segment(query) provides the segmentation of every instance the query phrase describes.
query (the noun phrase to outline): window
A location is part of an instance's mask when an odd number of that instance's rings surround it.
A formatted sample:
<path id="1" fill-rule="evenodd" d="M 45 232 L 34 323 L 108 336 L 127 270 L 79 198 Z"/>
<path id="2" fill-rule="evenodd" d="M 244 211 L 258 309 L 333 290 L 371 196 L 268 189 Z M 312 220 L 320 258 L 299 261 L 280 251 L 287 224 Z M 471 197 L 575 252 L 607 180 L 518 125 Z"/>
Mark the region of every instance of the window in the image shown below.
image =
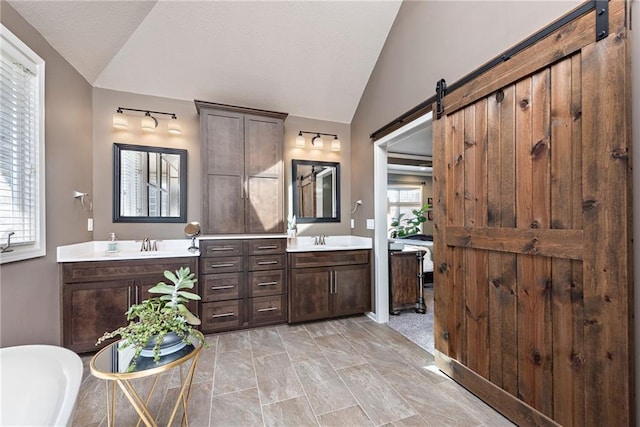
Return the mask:
<path id="1" fill-rule="evenodd" d="M 45 255 L 45 197 L 44 174 L 44 61 L 14 35 L 4 26 L 0 24 L 0 245 L 5 251 L 0 253 L 0 264 L 37 257 Z M 6 248 L 10 236 L 11 246 Z"/>
<path id="2" fill-rule="evenodd" d="M 387 215 L 387 229 L 391 228 L 391 223 L 393 219 L 397 218 L 400 214 L 405 213 L 403 220 L 409 218 L 413 217 L 412 210 L 418 210 L 423 206 L 422 199 L 422 187 L 414 185 L 389 185 L 387 191 L 388 206 Z"/>

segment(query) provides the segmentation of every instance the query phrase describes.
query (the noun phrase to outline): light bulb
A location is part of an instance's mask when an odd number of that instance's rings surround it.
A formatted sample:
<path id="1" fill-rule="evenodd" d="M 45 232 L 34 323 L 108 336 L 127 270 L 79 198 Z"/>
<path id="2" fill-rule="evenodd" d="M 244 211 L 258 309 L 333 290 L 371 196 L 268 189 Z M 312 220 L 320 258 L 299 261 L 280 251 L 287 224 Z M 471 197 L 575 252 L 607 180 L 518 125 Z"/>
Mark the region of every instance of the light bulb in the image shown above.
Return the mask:
<path id="1" fill-rule="evenodd" d="M 331 150 L 334 151 L 340 151 L 341 149 L 341 144 L 340 140 L 336 136 L 333 140 L 331 144 Z"/>
<path id="2" fill-rule="evenodd" d="M 141 120 L 141 126 L 142 130 L 149 131 L 154 131 L 157 126 L 157 120 L 153 117 L 147 113 Z"/>
<path id="3" fill-rule="evenodd" d="M 113 114 L 113 125 L 115 128 L 122 129 L 127 129 L 128 127 L 128 120 L 126 116 L 121 112 L 117 112 Z"/>
<path id="4" fill-rule="evenodd" d="M 168 132 L 172 134 L 180 134 L 181 132 L 181 126 L 179 121 L 175 117 L 171 119 L 170 119 L 168 123 Z"/>
<path id="5" fill-rule="evenodd" d="M 296 147 L 304 148 L 305 146 L 305 139 L 301 132 L 300 131 L 298 135 L 296 138 Z"/>
<path id="6" fill-rule="evenodd" d="M 313 148 L 316 149 L 320 150 L 323 149 L 323 141 L 319 134 L 313 138 L 312 141 Z"/>

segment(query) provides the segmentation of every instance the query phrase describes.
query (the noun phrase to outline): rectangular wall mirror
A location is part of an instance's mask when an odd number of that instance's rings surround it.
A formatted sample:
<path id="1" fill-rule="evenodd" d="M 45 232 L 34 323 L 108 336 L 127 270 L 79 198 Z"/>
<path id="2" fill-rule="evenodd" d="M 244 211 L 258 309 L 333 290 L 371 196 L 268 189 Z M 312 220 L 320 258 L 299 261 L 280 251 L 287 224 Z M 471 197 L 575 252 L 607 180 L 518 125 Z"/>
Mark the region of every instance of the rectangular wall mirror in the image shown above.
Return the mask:
<path id="1" fill-rule="evenodd" d="M 292 161 L 293 193 L 293 211 L 296 216 L 297 222 L 302 223 L 327 222 L 340 222 L 340 164 L 336 162 L 326 162 L 311 160 L 294 160 Z"/>
<path id="2" fill-rule="evenodd" d="M 186 222 L 187 168 L 187 150 L 123 144 L 115 143 L 113 153 L 114 158 L 113 183 L 113 222 Z"/>

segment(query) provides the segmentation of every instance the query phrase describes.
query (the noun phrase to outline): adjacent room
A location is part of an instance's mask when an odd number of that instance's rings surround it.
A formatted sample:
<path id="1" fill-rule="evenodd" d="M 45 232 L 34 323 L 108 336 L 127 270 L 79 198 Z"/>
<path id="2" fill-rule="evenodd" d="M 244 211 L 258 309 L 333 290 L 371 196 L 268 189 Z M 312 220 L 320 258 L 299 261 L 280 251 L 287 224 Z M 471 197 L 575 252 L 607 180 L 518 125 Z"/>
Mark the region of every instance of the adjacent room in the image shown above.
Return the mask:
<path id="1" fill-rule="evenodd" d="M 640 230 L 639 151 L 640 47 L 635 0 L 357 1 L 0 0 L 0 425 L 385 426 L 635 425 L 638 420 L 636 322 Z"/>

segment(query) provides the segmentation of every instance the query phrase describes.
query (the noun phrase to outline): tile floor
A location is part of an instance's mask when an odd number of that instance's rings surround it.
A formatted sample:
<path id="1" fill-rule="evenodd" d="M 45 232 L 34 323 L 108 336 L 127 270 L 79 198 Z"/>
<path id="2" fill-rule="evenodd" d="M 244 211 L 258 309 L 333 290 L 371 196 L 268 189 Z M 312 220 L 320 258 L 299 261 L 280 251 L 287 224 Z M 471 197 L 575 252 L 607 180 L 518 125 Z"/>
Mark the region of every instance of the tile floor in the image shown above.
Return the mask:
<path id="1" fill-rule="evenodd" d="M 363 316 L 299 325 L 284 325 L 206 336 L 210 347 L 202 350 L 189 404 L 190 426 L 419 426 L 511 426 L 510 422 L 434 368 L 432 355 L 386 325 L 378 324 Z M 105 384 L 88 373 L 89 356 L 85 356 L 85 378 L 81 387 L 73 426 L 106 426 Z M 162 376 L 149 409 L 161 425 L 165 425 L 169 417 L 169 403 L 178 392 L 178 369 Z M 116 425 L 134 426 L 138 417 L 121 395 L 117 409 Z M 150 386 L 150 381 L 143 379 L 135 383 L 144 397 Z"/>

